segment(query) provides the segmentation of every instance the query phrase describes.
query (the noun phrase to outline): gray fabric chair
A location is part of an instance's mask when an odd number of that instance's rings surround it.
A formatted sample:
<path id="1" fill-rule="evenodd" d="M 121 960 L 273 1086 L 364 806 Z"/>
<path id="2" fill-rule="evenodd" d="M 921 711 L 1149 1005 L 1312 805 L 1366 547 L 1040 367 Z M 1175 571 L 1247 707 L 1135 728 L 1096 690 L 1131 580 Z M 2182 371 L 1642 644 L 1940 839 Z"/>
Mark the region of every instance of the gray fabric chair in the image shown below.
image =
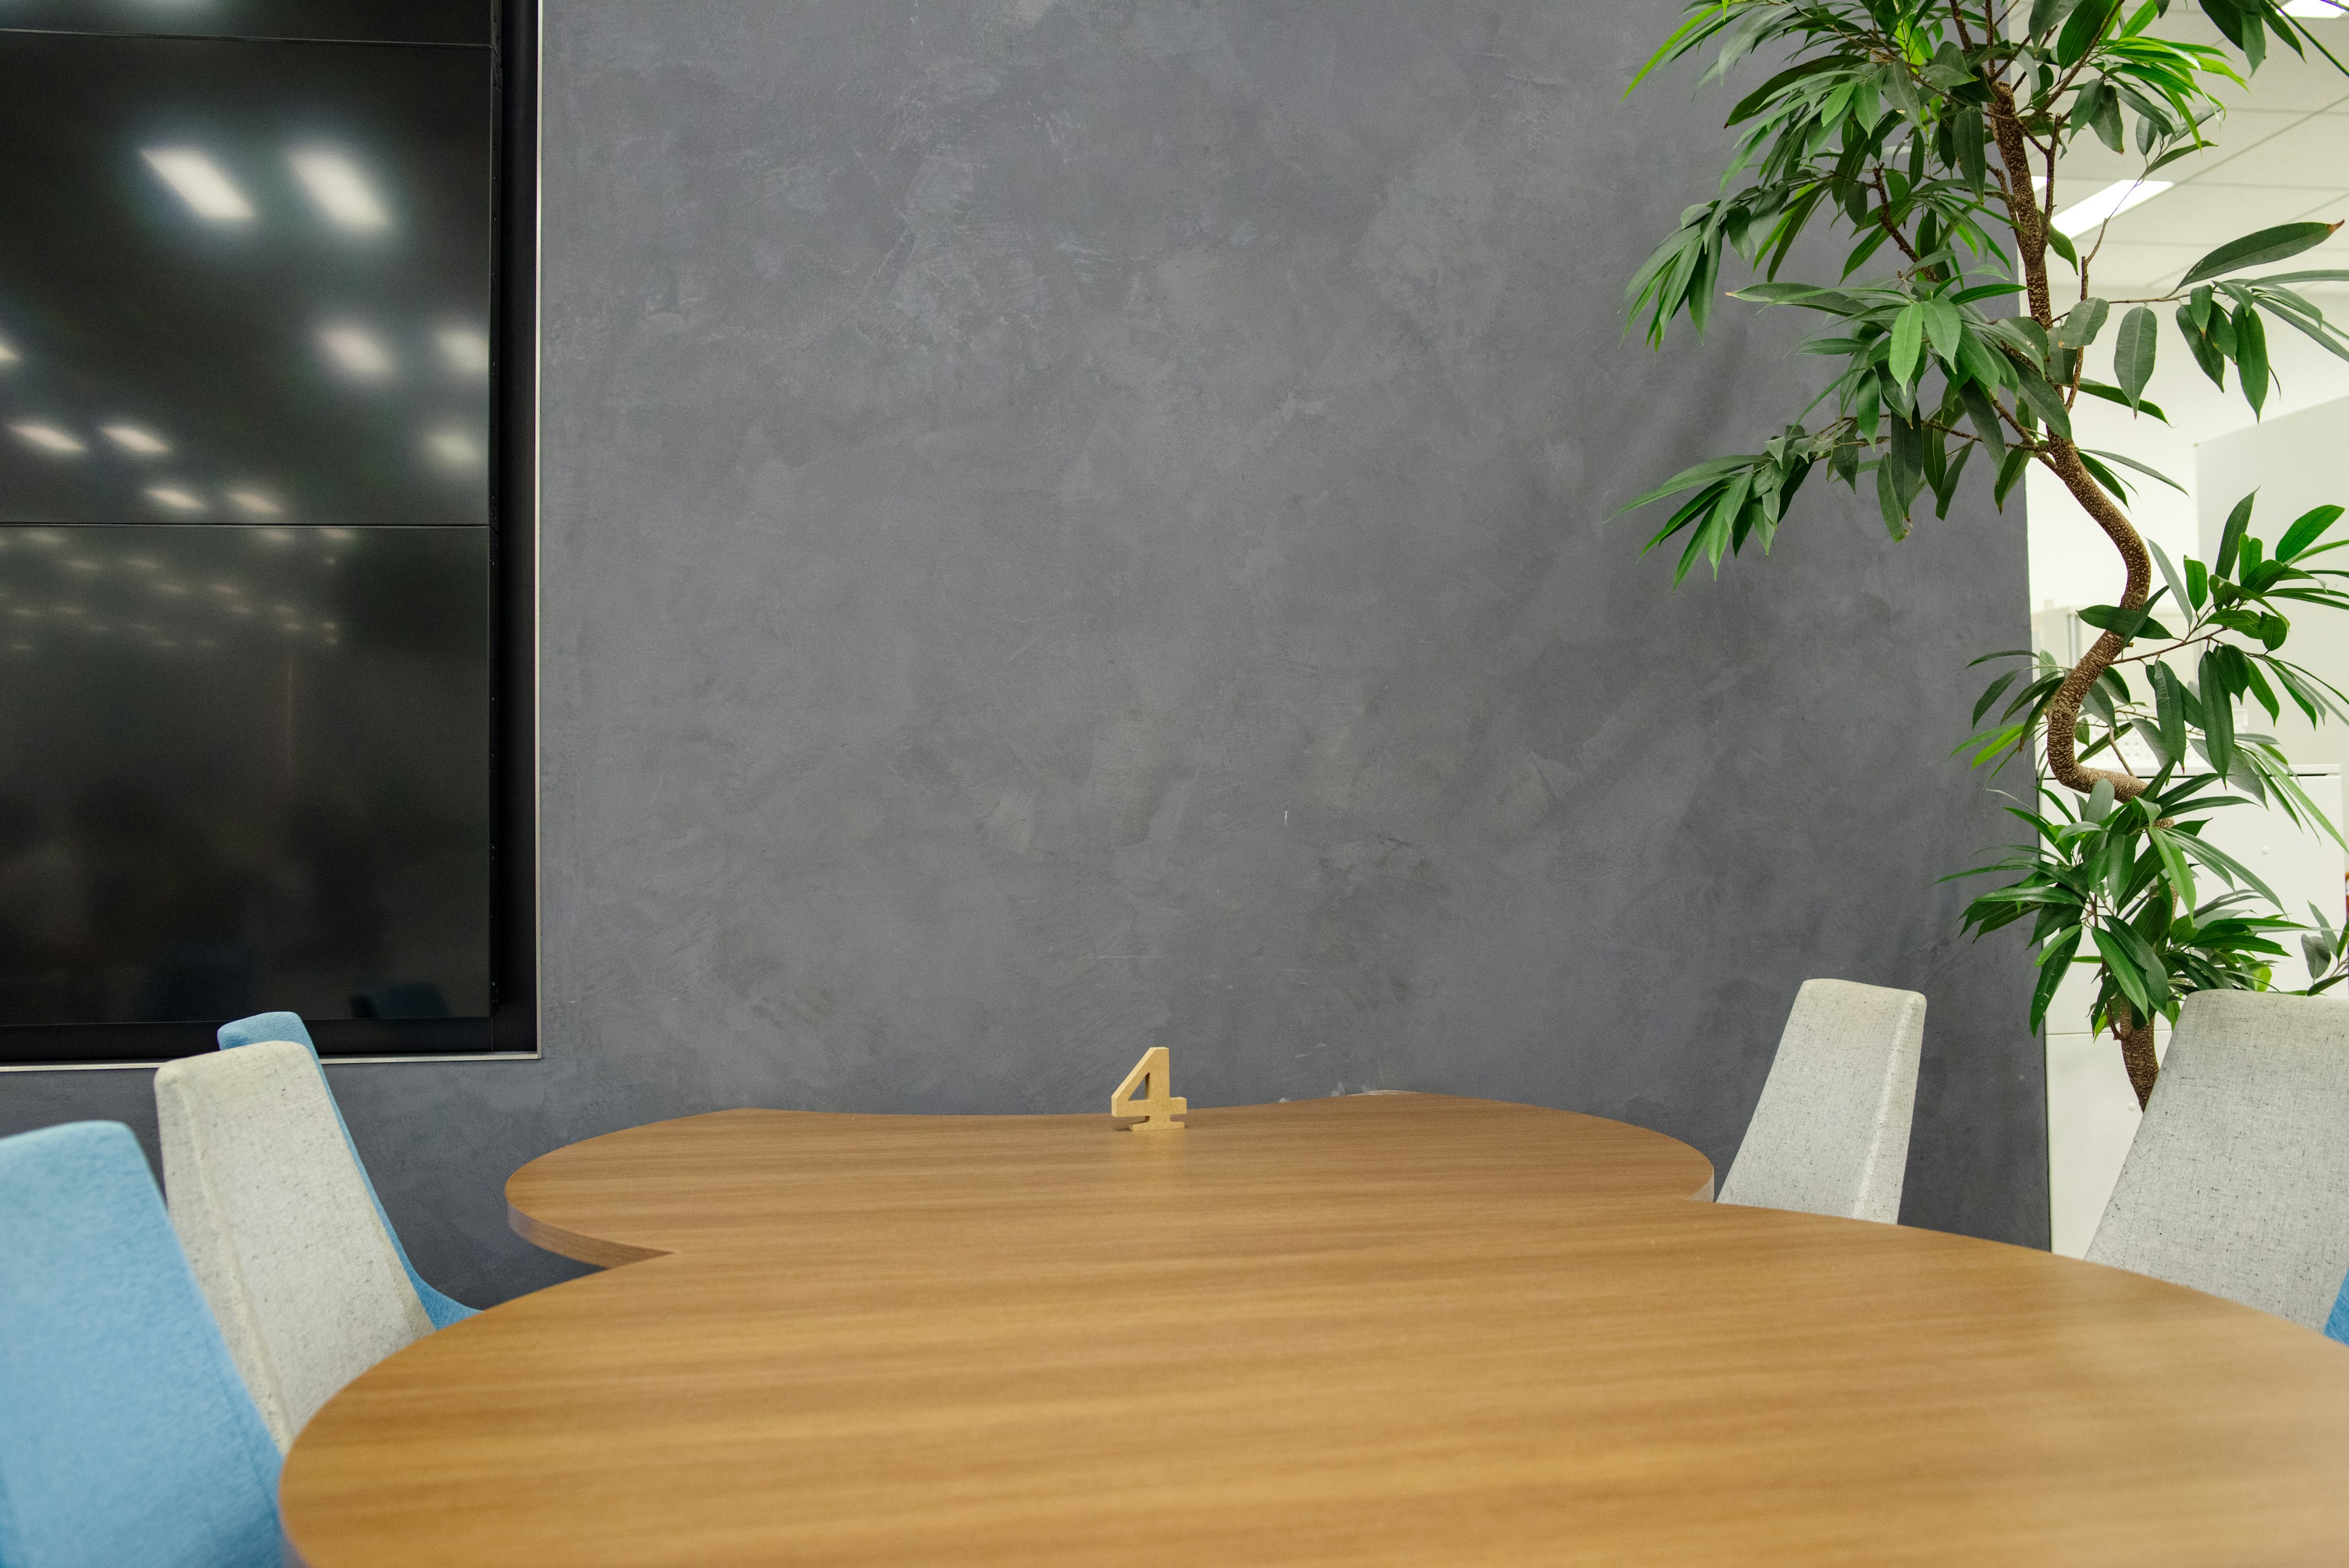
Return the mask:
<path id="1" fill-rule="evenodd" d="M 433 1324 L 404 1270 L 339 1124 L 321 1075 L 305 1045 L 283 1040 L 174 1061 L 157 1072 L 155 1090 L 170 1217 L 199 1283 L 270 1433 L 284 1449 L 326 1400 L 377 1362 L 431 1332 Z"/>
<path id="2" fill-rule="evenodd" d="M 1890 1222 L 1899 1214 L 1927 999 L 1919 993 L 1828 979 L 1813 979 L 1801 986 L 1749 1127 L 1718 1196 L 1722 1202 Z"/>
<path id="3" fill-rule="evenodd" d="M 2349 1268 L 2349 1004 L 2333 999 L 2207 991 L 2186 999 L 2154 1092 L 2086 1258 L 2225 1297 L 2321 1329 Z"/>

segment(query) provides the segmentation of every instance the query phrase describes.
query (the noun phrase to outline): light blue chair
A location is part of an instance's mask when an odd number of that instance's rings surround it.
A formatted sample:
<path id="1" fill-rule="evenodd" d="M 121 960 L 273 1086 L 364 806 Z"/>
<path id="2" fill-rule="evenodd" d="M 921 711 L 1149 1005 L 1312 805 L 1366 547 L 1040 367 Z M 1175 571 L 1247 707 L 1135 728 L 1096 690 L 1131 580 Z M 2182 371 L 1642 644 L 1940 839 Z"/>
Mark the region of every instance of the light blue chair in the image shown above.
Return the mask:
<path id="1" fill-rule="evenodd" d="M 2344 1286 L 2332 1309 L 2324 1329 L 2326 1336 L 2349 1345 L 2349 1279 L 2344 1279 Z"/>
<path id="2" fill-rule="evenodd" d="M 352 1158 L 394 1250 L 435 1330 L 477 1314 L 479 1310 L 460 1304 L 421 1280 L 385 1211 L 337 1106 L 335 1112 Z M 273 1012 L 255 1015 L 222 1025 L 217 1032 L 218 1044 L 222 1051 L 264 1041 L 294 1041 L 309 1049 L 314 1064 L 317 1062 L 316 1048 L 300 1015 L 290 1012 Z M 322 1064 L 317 1069 L 325 1082 Z"/>
<path id="3" fill-rule="evenodd" d="M 282 1534 L 274 1501 L 280 1459 L 186 1263 L 142 1154 L 129 1129 L 118 1124 L 85 1121 L 0 1139 L 0 1563 L 16 1568 L 277 1568 Z"/>

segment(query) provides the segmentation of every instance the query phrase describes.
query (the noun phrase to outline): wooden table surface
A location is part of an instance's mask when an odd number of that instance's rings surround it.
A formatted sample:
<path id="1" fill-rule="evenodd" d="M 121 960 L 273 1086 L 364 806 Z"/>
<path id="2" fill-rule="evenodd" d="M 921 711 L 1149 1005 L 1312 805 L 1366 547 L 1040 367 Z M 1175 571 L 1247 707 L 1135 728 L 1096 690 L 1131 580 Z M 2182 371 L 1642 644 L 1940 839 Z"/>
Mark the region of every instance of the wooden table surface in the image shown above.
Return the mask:
<path id="1" fill-rule="evenodd" d="M 2251 1564 L 2349 1564 L 2349 1350 L 2256 1311 L 2112 1269 L 1939 1233 L 1686 1200 L 1712 1190 L 1708 1163 L 1675 1141 L 1598 1118 L 1494 1103 L 1408 1095 L 1194 1111 L 1187 1133 L 1122 1134 L 1103 1117 L 890 1117 L 740 1110 L 616 1133 L 534 1160 L 507 1188 L 516 1230 L 544 1247 L 616 1268 L 502 1305 L 404 1350 L 330 1401 L 293 1448 L 281 1495 L 293 1560 L 313 1567 L 727 1564 L 1312 1565 Z"/>

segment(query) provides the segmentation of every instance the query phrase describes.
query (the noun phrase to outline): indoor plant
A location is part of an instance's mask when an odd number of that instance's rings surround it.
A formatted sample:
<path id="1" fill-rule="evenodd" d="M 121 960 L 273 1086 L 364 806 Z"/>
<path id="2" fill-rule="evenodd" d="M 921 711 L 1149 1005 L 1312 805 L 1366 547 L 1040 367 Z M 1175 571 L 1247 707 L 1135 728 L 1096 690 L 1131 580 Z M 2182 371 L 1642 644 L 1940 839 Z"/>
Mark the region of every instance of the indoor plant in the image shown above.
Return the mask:
<path id="1" fill-rule="evenodd" d="M 2116 602 L 2082 612 L 2101 635 L 2071 668 L 2028 650 L 2007 651 L 1975 711 L 1974 763 L 2044 763 L 2030 800 L 2013 808 L 2033 836 L 1983 870 L 2002 877 L 1963 917 L 1978 934 L 2024 921 L 2040 957 L 2030 1022 L 2038 1029 L 2068 965 L 2092 961 L 2100 978 L 2090 1024 L 2114 1032 L 2141 1104 L 2156 1081 L 2153 1022 L 2194 989 L 2264 987 L 2287 920 L 2260 880 L 2203 837 L 2209 811 L 2251 800 L 2323 824 L 2271 738 L 2236 730 L 2235 701 L 2296 705 L 2314 722 L 2344 715 L 2349 698 L 2281 653 L 2300 607 L 2349 607 L 2318 557 L 2349 541 L 2328 536 L 2343 510 L 2329 505 L 2256 535 L 2252 497 L 2237 506 L 2213 560 L 2168 562 L 2130 524 L 2122 467 L 2172 483 L 2136 461 L 2075 444 L 2069 412 L 2083 395 L 2160 416 L 2141 397 L 2167 331 L 2221 385 L 2230 367 L 2255 413 L 2269 395 L 2268 328 L 2281 323 L 2349 359 L 2349 341 L 2296 286 L 2349 272 L 2251 273 L 2321 244 L 2338 224 L 2287 223 L 2221 245 L 2157 296 L 2110 300 L 2094 292 L 2094 235 L 2079 249 L 2055 227 L 2057 154 L 2081 135 L 2139 152 L 2147 174 L 2208 143 L 2225 116 L 2216 88 L 2242 83 L 2271 47 L 2323 47 L 2276 0 L 2200 0 L 2229 48 L 2160 36 L 2170 0 L 1699 0 L 1631 85 L 1661 65 L 1711 48 L 1707 82 L 1754 58 L 1775 67 L 1728 115 L 1740 137 L 1718 196 L 1692 206 L 1630 284 L 1632 317 L 1656 344 L 1681 313 L 1702 333 L 1731 253 L 1760 275 L 1731 298 L 1820 312 L 1826 326 L 1802 347 L 1831 362 L 1827 389 L 1760 450 L 1697 464 L 1631 504 L 1683 497 L 1648 546 L 1680 540 L 1675 581 L 1753 543 L 1764 550 L 1812 470 L 1872 488 L 1891 537 L 1905 538 L 1926 497 L 1941 516 L 1977 452 L 2001 506 L 2032 462 L 2052 472 L 2114 544 L 2123 582 Z M 1822 284 L 1781 276 L 1804 240 L 1824 232 L 1845 252 L 1839 278 Z M 2309 940 L 2318 988 L 2341 979 L 2329 924 Z M 2116 381 L 2085 377 L 2086 351 L 2110 333 Z M 2121 736 L 2141 738 L 2158 764 L 2143 778 L 2122 763 Z"/>

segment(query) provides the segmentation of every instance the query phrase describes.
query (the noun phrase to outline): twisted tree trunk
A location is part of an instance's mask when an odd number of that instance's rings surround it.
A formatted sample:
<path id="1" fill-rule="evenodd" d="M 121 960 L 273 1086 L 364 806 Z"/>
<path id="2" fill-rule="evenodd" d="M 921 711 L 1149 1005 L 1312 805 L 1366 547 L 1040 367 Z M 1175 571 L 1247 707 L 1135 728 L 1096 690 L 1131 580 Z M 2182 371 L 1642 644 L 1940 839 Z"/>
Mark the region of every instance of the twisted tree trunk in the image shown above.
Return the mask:
<path id="1" fill-rule="evenodd" d="M 2147 1107 L 2159 1072 L 2154 1042 L 2154 1022 L 2150 1017 L 2141 1021 L 2136 1019 L 2127 1002 L 2116 1003 L 2112 1023 L 2114 1035 L 2121 1046 L 2124 1063 L 2142 1113 Z"/>
<path id="2" fill-rule="evenodd" d="M 2031 317 L 2044 331 L 2053 334 L 2055 323 L 2047 269 L 2047 213 L 2034 195 L 2029 145 L 2018 119 L 2012 91 L 1996 83 L 1989 117 L 2006 180 L 2008 207 L 2017 239 Z M 2101 677 L 2126 650 L 2129 639 L 2106 628 L 2065 676 L 2045 711 L 2045 755 L 2050 776 L 2065 786 L 2086 794 L 2100 782 L 2110 784 L 2116 800 L 2127 801 L 2144 794 L 2146 784 L 2126 770 L 2086 767 L 2077 760 L 2077 729 L 2084 702 Z M 2125 566 L 2125 587 L 2117 607 L 2129 611 L 2145 606 L 2151 593 L 2151 555 L 2128 517 L 2089 473 L 2074 442 L 2049 429 L 2043 460 L 2114 545 Z M 2141 1110 L 2147 1106 L 2158 1073 L 2150 1016 L 2139 1021 L 2126 1002 L 2116 1002 L 2111 1024 Z"/>

